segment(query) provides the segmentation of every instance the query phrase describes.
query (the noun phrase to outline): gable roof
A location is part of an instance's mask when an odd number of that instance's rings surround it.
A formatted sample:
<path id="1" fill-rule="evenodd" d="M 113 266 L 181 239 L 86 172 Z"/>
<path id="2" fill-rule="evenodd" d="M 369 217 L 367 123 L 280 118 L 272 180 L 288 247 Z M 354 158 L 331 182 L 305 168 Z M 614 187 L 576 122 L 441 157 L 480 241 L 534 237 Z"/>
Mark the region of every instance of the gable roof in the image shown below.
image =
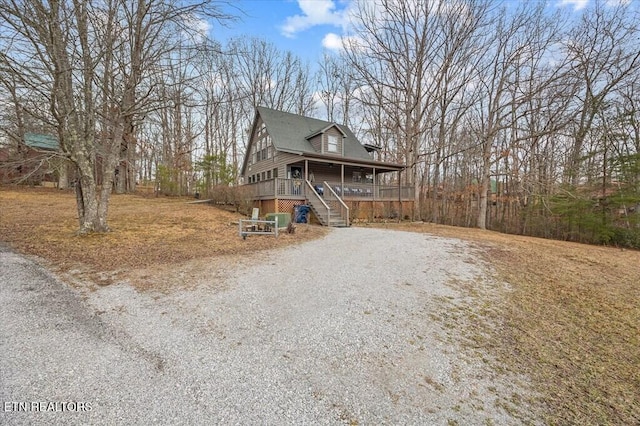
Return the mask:
<path id="1" fill-rule="evenodd" d="M 344 131 L 343 131 L 341 127 L 334 123 L 332 123 L 327 126 L 311 134 L 306 136 L 305 139 L 309 140 L 316 136 L 326 132 L 327 131 L 332 128 L 335 128 L 342 134 L 343 138 L 348 136 L 347 135 Z"/>
<path id="2" fill-rule="evenodd" d="M 365 145 L 361 144 L 353 133 L 347 126 L 264 107 L 257 107 L 249 138 L 248 144 L 241 169 L 241 174 L 245 175 L 248 165 L 255 133 L 258 129 L 258 118 L 261 118 L 271 139 L 271 143 L 276 151 L 291 153 L 328 162 L 347 163 L 376 167 L 380 170 L 395 171 L 406 169 L 405 165 L 380 161 L 373 159 Z M 343 154 L 327 153 L 318 152 L 310 142 L 311 138 L 334 127 L 343 134 Z"/>
<path id="3" fill-rule="evenodd" d="M 344 154 L 342 158 L 347 159 L 371 161 L 371 157 L 348 127 L 334 123 L 259 106 L 257 112 L 265 124 L 268 133 L 276 150 L 300 154 L 318 154 L 309 141 L 310 138 L 334 126 L 343 134 Z"/>

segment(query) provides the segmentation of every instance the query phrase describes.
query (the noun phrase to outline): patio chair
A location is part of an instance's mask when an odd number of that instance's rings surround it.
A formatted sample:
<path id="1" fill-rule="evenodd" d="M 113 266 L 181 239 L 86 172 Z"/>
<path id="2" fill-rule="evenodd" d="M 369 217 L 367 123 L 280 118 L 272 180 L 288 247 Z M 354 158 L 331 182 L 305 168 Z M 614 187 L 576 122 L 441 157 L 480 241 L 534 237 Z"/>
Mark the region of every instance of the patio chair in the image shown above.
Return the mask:
<path id="1" fill-rule="evenodd" d="M 256 231 L 257 229 L 257 222 L 255 222 L 259 220 L 259 208 L 253 208 L 252 213 L 251 222 L 248 223 L 250 224 L 245 225 L 245 230 L 250 231 Z"/>

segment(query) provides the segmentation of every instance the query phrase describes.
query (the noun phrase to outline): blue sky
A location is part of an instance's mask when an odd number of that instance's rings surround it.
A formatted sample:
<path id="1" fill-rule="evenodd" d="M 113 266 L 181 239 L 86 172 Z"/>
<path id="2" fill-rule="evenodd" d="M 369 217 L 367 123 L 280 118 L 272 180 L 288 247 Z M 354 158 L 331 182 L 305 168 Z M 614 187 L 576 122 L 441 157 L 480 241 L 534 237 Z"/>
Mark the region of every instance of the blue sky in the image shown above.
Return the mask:
<path id="1" fill-rule="evenodd" d="M 243 35 L 260 37 L 274 44 L 283 50 L 289 50 L 312 63 L 320 59 L 325 48 L 333 49 L 337 47 L 336 41 L 343 32 L 347 21 L 349 8 L 355 6 L 351 0 L 237 0 L 233 4 L 245 13 L 243 14 L 230 8 L 230 12 L 240 16 L 240 21 L 228 24 L 228 28 L 221 28 L 219 24 L 214 24 L 210 31 L 210 35 L 215 39 L 223 42 L 229 38 Z"/>
<path id="2" fill-rule="evenodd" d="M 227 29 L 216 24 L 211 27 L 210 34 L 213 38 L 224 43 L 229 38 L 243 35 L 260 37 L 274 44 L 283 50 L 289 50 L 313 64 L 320 60 L 325 49 L 332 50 L 338 49 L 340 45 L 340 37 L 348 26 L 349 14 L 355 7 L 354 0 L 235 0 L 232 4 L 245 13 L 243 14 L 232 8 L 227 9 L 231 13 L 242 16 L 240 21 L 229 24 Z M 596 0 L 550 0 L 549 5 L 578 12 L 587 7 Z M 610 4 L 620 3 L 627 4 L 633 0 L 604 0 Z M 537 0 L 505 0 L 509 2 L 530 1 Z"/>

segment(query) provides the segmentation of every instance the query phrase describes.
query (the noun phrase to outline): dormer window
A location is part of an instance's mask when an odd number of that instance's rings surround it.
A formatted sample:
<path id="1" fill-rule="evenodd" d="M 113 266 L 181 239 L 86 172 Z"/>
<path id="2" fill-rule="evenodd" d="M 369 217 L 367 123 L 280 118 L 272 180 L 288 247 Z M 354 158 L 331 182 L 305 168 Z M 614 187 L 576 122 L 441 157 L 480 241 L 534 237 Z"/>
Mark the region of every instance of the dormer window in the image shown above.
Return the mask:
<path id="1" fill-rule="evenodd" d="M 328 140 L 327 151 L 330 152 L 338 152 L 338 137 L 334 135 L 328 135 Z"/>

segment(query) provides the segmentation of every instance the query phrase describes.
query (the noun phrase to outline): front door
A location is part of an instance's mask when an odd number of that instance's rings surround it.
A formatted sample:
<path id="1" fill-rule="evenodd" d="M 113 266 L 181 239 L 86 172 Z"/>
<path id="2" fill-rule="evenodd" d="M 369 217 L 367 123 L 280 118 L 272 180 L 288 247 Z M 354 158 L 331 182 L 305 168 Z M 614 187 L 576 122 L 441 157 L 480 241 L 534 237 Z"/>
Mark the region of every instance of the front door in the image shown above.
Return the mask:
<path id="1" fill-rule="evenodd" d="M 301 166 L 289 166 L 288 177 L 290 179 L 302 179 L 303 177 L 303 170 Z"/>
<path id="2" fill-rule="evenodd" d="M 288 175 L 289 183 L 290 185 L 291 195 L 302 195 L 303 177 L 303 170 L 301 166 L 295 166 L 291 165 L 293 166 L 289 166 Z"/>

